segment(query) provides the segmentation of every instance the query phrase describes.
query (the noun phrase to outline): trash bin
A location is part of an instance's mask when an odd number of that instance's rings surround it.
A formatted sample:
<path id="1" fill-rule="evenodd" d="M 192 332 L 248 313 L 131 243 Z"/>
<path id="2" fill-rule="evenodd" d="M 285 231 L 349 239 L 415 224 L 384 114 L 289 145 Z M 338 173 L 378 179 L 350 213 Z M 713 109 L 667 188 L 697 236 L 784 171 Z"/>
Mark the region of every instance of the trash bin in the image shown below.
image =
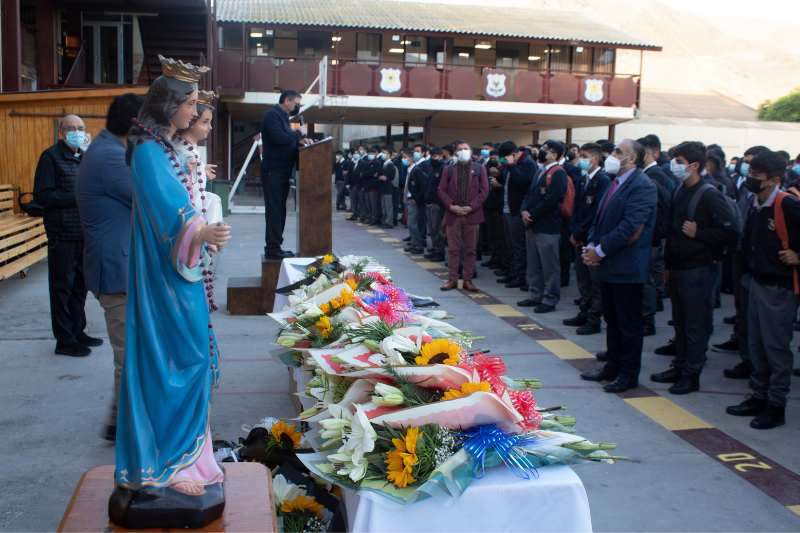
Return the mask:
<path id="1" fill-rule="evenodd" d="M 233 182 L 230 180 L 220 179 L 218 178 L 210 181 L 212 185 L 212 192 L 220 197 L 221 200 L 223 217 L 225 217 L 229 214 L 228 207 L 230 188 Z"/>

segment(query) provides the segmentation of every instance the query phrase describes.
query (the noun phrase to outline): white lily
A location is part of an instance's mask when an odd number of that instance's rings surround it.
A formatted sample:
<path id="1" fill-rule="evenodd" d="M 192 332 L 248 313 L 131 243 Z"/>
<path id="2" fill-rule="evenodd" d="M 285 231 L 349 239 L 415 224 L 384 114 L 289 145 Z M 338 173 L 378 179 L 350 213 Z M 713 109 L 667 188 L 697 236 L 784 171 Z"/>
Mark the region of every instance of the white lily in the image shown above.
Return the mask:
<path id="1" fill-rule="evenodd" d="M 307 290 L 307 294 L 311 295 L 315 294 L 324 288 L 329 284 L 328 278 L 322 273 L 315 282 L 308 286 Z"/>
<path id="2" fill-rule="evenodd" d="M 303 299 L 299 297 L 292 294 L 288 296 L 289 304 L 288 308 L 289 307 L 293 307 L 297 305 L 303 301 Z"/>
<path id="3" fill-rule="evenodd" d="M 288 482 L 283 475 L 278 475 L 272 480 L 273 488 L 274 500 L 279 507 L 284 501 L 290 501 L 300 495 L 306 495 L 306 490 L 294 484 Z"/>
<path id="4" fill-rule="evenodd" d="M 373 451 L 377 438 L 377 434 L 366 415 L 361 405 L 356 405 L 356 412 L 352 420 L 350 433 L 346 437 L 346 441 L 342 449 L 353 454 L 353 463 L 360 464 L 364 457 L 364 454 Z"/>
<path id="5" fill-rule="evenodd" d="M 344 429 L 350 427 L 353 416 L 347 408 L 339 404 L 329 404 L 328 409 L 333 417 L 319 422 L 323 426 L 324 430 L 321 434 L 322 438 L 331 439 L 338 437 L 341 438 L 341 434 Z"/>
<path id="6" fill-rule="evenodd" d="M 353 481 L 357 481 L 363 478 L 366 473 L 368 462 L 363 456 L 357 457 L 346 451 L 346 444 L 335 454 L 328 455 L 328 460 L 332 462 L 337 469 L 337 474 L 349 476 Z"/>
<path id="7" fill-rule="evenodd" d="M 373 403 L 380 406 L 394 406 L 402 404 L 405 399 L 402 393 L 398 388 L 387 385 L 383 383 L 378 383 L 375 387 L 375 392 L 378 394 L 372 398 Z"/>
<path id="8" fill-rule="evenodd" d="M 306 301 L 300 304 L 299 304 L 298 308 L 304 312 L 298 318 L 311 318 L 318 317 L 324 315 L 324 314 L 314 302 Z"/>

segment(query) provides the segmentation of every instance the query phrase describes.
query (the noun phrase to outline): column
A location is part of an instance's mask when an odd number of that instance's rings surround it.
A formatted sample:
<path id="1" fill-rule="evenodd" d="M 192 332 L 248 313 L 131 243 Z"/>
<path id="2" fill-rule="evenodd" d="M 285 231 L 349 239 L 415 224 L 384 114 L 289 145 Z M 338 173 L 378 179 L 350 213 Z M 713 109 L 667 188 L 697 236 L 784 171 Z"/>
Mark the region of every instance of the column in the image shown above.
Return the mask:
<path id="1" fill-rule="evenodd" d="M 423 144 L 427 144 L 431 142 L 432 134 L 432 126 L 431 124 L 432 120 L 430 116 L 425 118 L 423 132 Z"/>
<path id="2" fill-rule="evenodd" d="M 409 129 L 409 122 L 407 121 L 403 123 L 403 147 L 409 147 L 410 140 Z"/>
<path id="3" fill-rule="evenodd" d="M 615 142 L 615 125 L 609 125 L 608 128 L 608 139 L 611 143 Z"/>
<path id="4" fill-rule="evenodd" d="M 56 56 L 56 46 L 57 42 L 56 25 L 55 17 L 56 13 L 54 6 L 51 0 L 38 0 L 36 6 L 37 45 L 38 51 L 38 85 L 39 89 L 47 89 L 48 87 L 57 83 Z"/>
<path id="5" fill-rule="evenodd" d="M 566 131 L 566 138 L 565 143 L 568 145 L 572 143 L 572 128 L 567 128 Z"/>
<path id="6" fill-rule="evenodd" d="M 4 92 L 16 92 L 21 90 L 21 32 L 19 0 L 3 0 L 0 4 L 0 12 L 2 20 L 2 85 L 0 89 Z"/>
<path id="7" fill-rule="evenodd" d="M 386 126 L 385 145 L 392 146 L 393 146 L 392 132 L 392 128 L 391 124 Z"/>

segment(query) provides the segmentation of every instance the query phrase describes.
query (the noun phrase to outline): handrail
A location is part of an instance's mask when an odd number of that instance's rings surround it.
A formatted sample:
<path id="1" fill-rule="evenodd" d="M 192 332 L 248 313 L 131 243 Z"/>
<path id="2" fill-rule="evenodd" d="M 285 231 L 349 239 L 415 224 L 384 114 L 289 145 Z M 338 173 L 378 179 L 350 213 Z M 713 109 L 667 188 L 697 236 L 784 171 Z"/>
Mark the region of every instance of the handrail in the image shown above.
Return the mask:
<path id="1" fill-rule="evenodd" d="M 84 39 L 81 43 L 79 50 L 75 57 L 75 59 L 69 73 L 68 74 L 64 81 L 62 88 L 67 86 L 72 75 L 81 57 L 81 55 L 84 51 L 86 40 Z"/>

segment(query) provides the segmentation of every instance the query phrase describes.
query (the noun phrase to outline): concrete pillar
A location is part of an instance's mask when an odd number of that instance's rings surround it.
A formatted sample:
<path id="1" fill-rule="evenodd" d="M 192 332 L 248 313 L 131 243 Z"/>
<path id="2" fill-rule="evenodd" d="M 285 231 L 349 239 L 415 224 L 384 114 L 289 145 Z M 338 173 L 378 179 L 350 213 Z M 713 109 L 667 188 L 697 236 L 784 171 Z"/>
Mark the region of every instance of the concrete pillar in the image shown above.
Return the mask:
<path id="1" fill-rule="evenodd" d="M 431 123 L 432 121 L 430 116 L 425 118 L 424 126 L 423 131 L 423 144 L 427 144 L 431 142 L 432 134 L 432 127 Z"/>
<path id="2" fill-rule="evenodd" d="M 615 142 L 615 125 L 609 125 L 608 128 L 608 139 L 611 143 Z"/>
<path id="3" fill-rule="evenodd" d="M 566 131 L 565 143 L 568 145 L 572 143 L 572 128 L 567 128 Z"/>
<path id="4" fill-rule="evenodd" d="M 532 144 L 534 144 L 534 145 L 539 143 L 539 139 L 540 133 L 538 130 L 536 130 L 532 132 Z"/>
<path id="5" fill-rule="evenodd" d="M 57 42 L 56 25 L 56 12 L 53 4 L 51 0 L 38 0 L 36 7 L 37 45 L 38 51 L 38 87 L 41 89 L 46 89 L 51 85 L 57 84 L 56 55 L 56 46 Z"/>
<path id="6" fill-rule="evenodd" d="M 386 128 L 385 141 L 385 145 L 392 146 L 393 146 L 392 131 L 392 126 L 387 124 Z"/>
<path id="7" fill-rule="evenodd" d="M 20 7 L 19 0 L 3 0 L 0 4 L 0 13 L 2 20 L 1 30 L 2 34 L 2 84 L 0 88 L 1 92 L 18 92 L 21 88 L 21 36 Z"/>
<path id="8" fill-rule="evenodd" d="M 403 123 L 403 147 L 409 147 L 410 140 L 409 129 L 409 122 L 407 121 Z"/>

